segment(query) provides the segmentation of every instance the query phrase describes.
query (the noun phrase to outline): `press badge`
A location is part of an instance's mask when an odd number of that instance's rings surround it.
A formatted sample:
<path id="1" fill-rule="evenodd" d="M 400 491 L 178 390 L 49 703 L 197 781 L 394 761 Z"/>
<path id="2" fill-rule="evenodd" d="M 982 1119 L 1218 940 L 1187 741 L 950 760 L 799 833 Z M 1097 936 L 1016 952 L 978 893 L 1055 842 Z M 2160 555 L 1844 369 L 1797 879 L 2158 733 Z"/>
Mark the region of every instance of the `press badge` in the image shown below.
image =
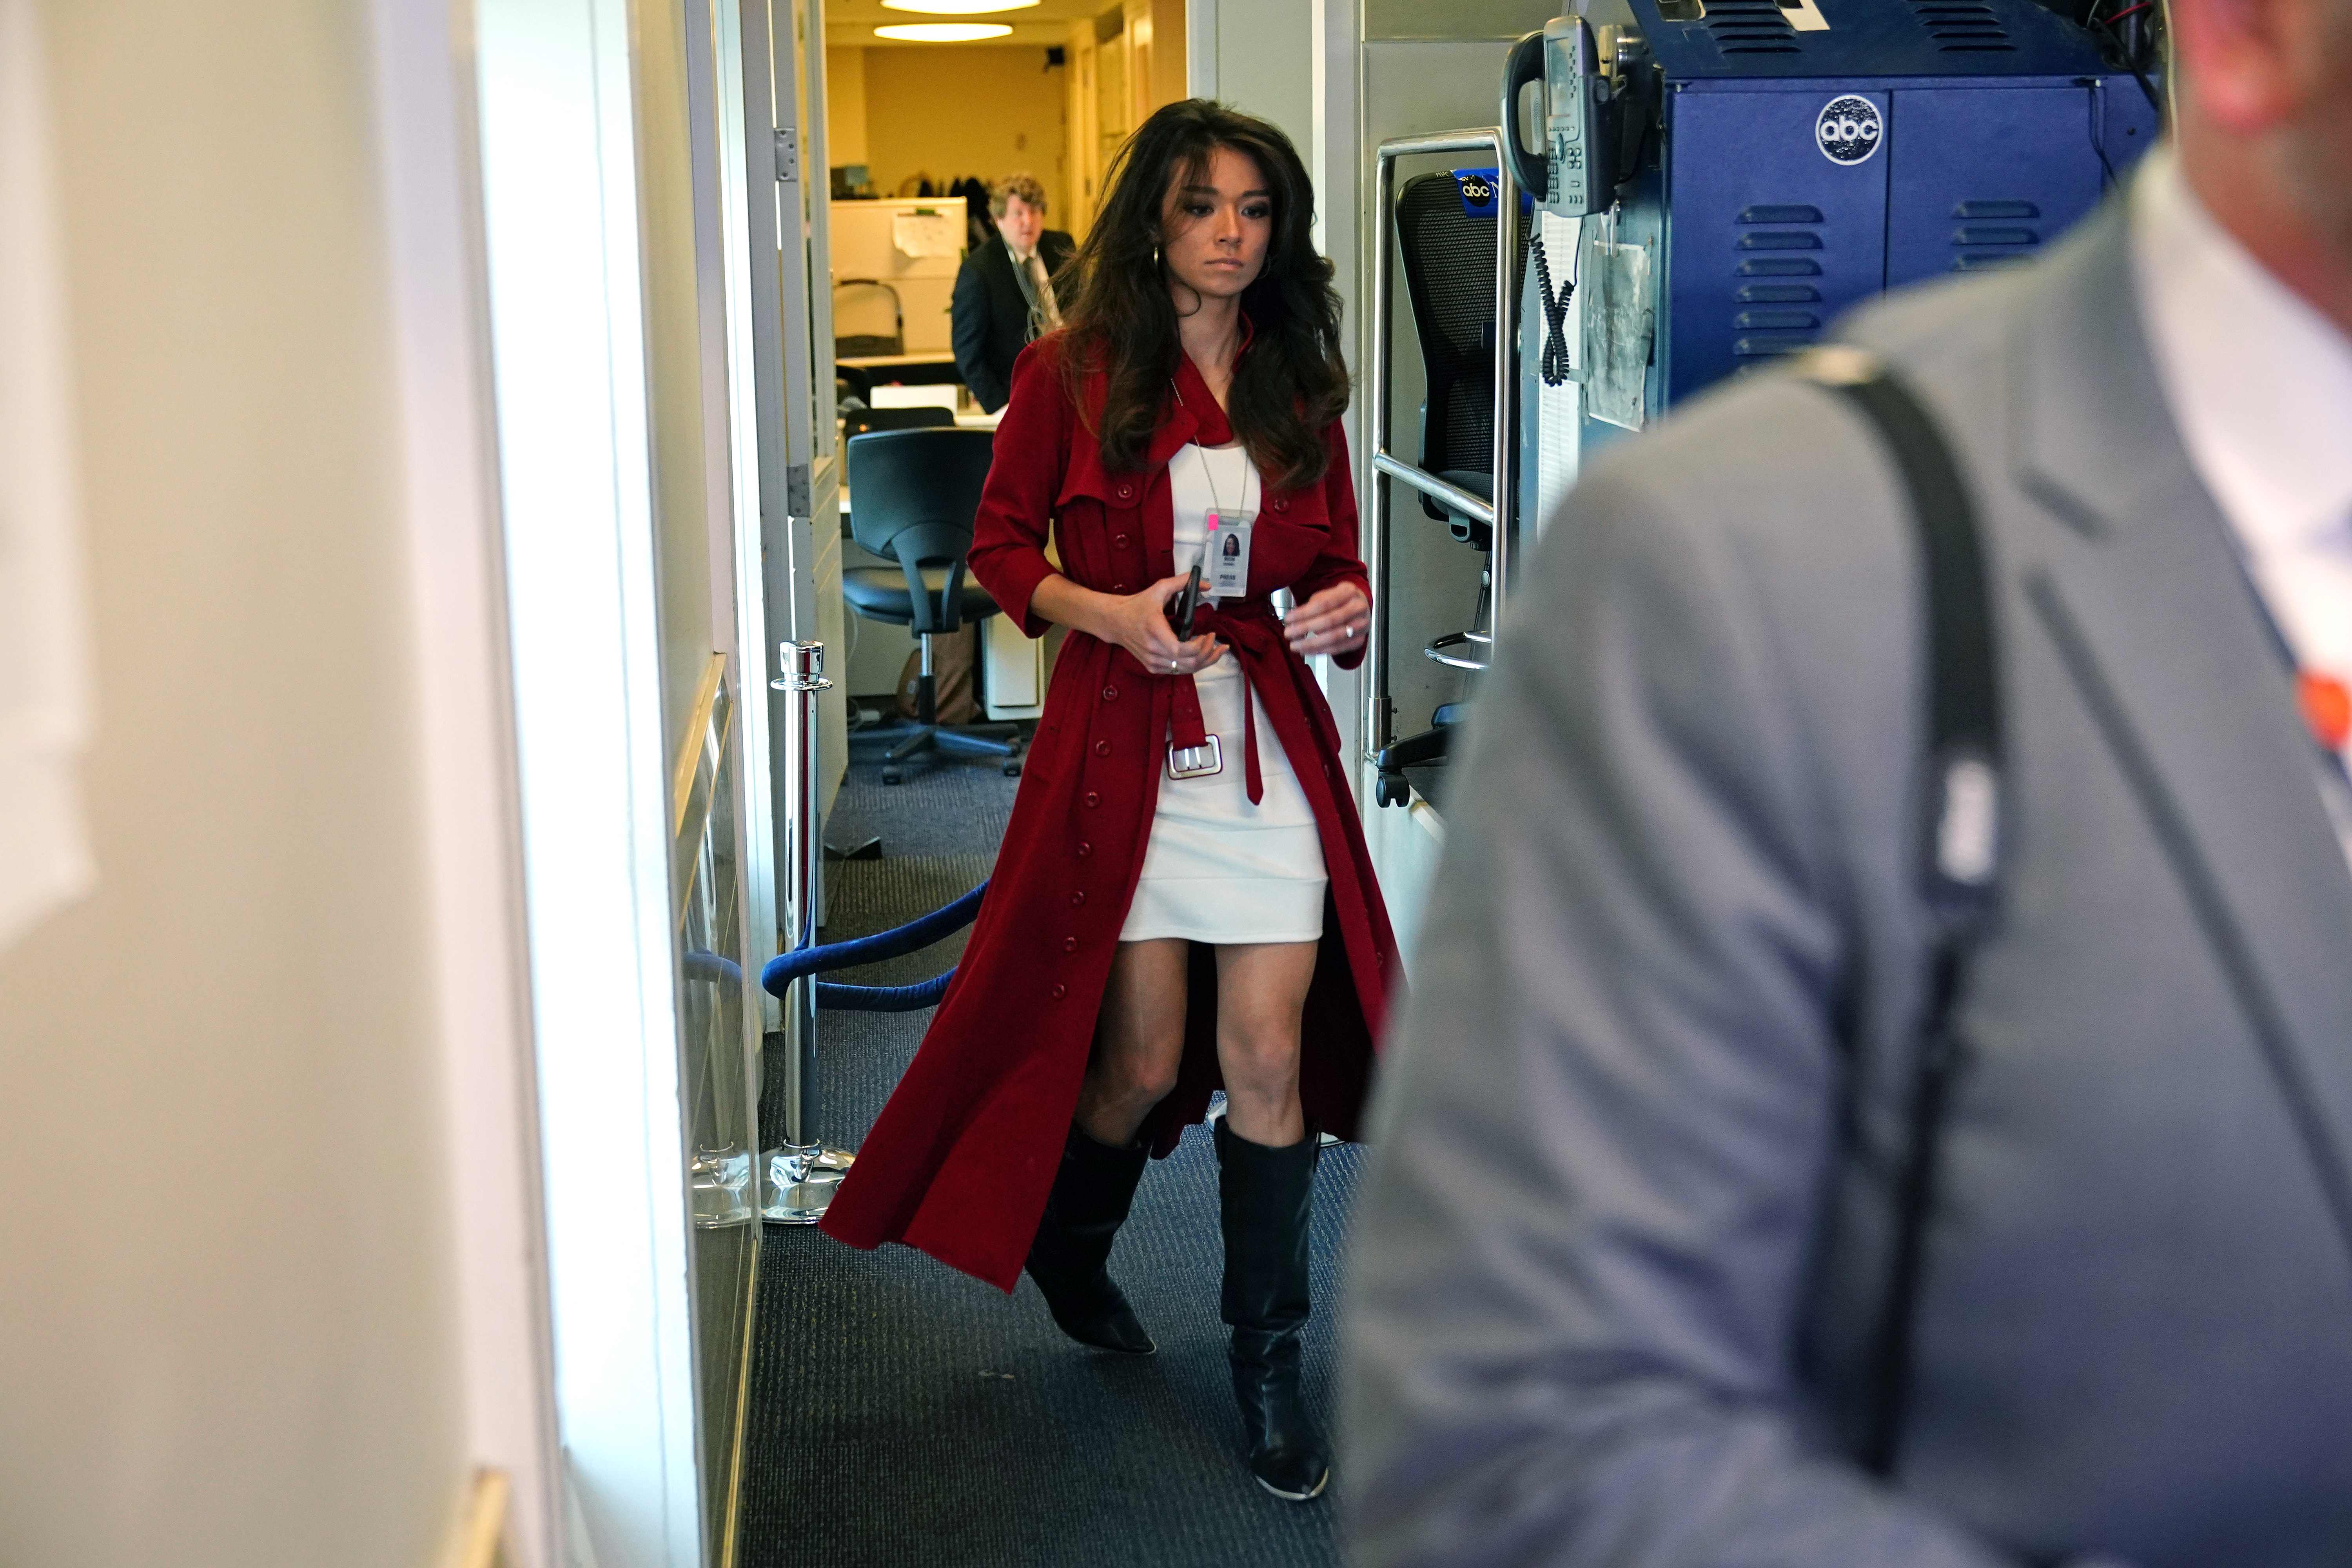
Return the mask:
<path id="1" fill-rule="evenodd" d="M 1232 518 L 1213 510 L 1204 514 L 1204 544 L 1203 558 L 1208 593 L 1219 599 L 1245 597 L 1248 593 L 1251 520 Z"/>

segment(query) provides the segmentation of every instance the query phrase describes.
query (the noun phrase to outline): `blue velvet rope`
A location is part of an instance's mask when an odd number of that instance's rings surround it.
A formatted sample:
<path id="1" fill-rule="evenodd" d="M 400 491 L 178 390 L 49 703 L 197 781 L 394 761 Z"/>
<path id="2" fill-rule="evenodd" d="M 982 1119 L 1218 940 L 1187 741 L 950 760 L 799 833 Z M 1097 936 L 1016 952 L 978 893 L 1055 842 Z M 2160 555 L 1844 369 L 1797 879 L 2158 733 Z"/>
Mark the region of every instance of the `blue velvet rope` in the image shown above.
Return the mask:
<path id="1" fill-rule="evenodd" d="M 700 950 L 689 950 L 684 954 L 682 968 L 686 978 L 715 983 L 740 984 L 742 970 L 736 963 L 721 955 Z"/>
<path id="2" fill-rule="evenodd" d="M 835 943 L 809 945 L 775 957 L 762 970 L 761 984 L 771 994 L 782 996 L 793 980 L 806 975 L 878 962 L 917 952 L 972 923 L 989 883 L 984 881 L 950 904 L 891 931 Z M 933 1005 L 944 990 L 951 972 L 919 984 L 897 987 L 873 987 L 820 983 L 818 1005 L 858 1010 L 903 1011 Z"/>
<path id="3" fill-rule="evenodd" d="M 820 1009 L 878 1012 L 900 1012 L 919 1010 L 935 1005 L 943 995 L 956 972 L 952 969 L 927 981 L 903 986 L 866 986 L 821 981 L 816 984 L 817 1005 Z"/>

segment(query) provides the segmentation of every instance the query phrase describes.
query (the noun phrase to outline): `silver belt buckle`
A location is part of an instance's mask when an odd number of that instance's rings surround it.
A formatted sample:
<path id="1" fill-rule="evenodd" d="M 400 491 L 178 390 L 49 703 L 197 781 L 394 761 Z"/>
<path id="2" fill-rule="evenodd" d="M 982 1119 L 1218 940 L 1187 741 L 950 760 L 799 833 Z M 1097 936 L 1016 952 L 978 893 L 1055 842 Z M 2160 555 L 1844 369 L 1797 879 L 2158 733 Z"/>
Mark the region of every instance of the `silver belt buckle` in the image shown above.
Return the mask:
<path id="1" fill-rule="evenodd" d="M 1213 775 L 1221 772 L 1223 767 L 1221 736 L 1209 734 L 1204 745 L 1188 748 L 1171 745 L 1168 753 L 1168 775 L 1172 781 Z"/>

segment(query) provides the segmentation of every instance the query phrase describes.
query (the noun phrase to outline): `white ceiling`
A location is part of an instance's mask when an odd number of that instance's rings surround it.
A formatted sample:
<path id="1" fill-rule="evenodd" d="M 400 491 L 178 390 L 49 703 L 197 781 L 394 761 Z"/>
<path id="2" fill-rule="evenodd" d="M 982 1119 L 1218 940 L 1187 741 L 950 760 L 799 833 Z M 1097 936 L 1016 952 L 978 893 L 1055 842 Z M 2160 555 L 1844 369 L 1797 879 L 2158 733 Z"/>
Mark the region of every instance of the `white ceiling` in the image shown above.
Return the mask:
<path id="1" fill-rule="evenodd" d="M 1066 44 L 1070 23 L 1119 8 L 1118 0 L 1040 0 L 1040 4 L 1018 10 L 974 16 L 939 16 L 885 8 L 878 0 L 829 0 L 825 6 L 825 31 L 828 46 L 948 48 L 998 46 L 1049 46 Z M 908 43 L 874 37 L 873 28 L 879 25 L 961 21 L 1009 25 L 1013 32 L 978 46 Z"/>

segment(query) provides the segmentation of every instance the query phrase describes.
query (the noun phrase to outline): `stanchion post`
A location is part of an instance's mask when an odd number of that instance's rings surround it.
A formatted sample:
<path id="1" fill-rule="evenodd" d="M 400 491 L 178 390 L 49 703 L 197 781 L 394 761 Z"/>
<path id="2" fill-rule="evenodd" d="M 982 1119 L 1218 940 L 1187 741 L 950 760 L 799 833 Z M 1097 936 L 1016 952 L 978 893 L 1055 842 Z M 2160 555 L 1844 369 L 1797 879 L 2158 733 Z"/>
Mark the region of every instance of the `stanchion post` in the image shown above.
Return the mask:
<path id="1" fill-rule="evenodd" d="M 820 642 L 788 642 L 778 645 L 780 675 L 770 686 L 788 698 L 781 717 L 784 735 L 784 775 L 779 794 L 787 805 L 779 905 L 791 951 L 811 945 L 815 939 L 823 851 L 820 826 L 820 772 L 817 760 L 818 698 L 832 683 L 823 676 L 824 648 Z M 763 1217 L 785 1224 L 813 1224 L 822 1218 L 854 1156 L 823 1143 L 817 1133 L 816 1072 L 816 976 L 810 973 L 793 982 L 783 1000 L 783 1039 L 787 1057 L 782 1112 L 785 1142 L 767 1152 Z"/>

